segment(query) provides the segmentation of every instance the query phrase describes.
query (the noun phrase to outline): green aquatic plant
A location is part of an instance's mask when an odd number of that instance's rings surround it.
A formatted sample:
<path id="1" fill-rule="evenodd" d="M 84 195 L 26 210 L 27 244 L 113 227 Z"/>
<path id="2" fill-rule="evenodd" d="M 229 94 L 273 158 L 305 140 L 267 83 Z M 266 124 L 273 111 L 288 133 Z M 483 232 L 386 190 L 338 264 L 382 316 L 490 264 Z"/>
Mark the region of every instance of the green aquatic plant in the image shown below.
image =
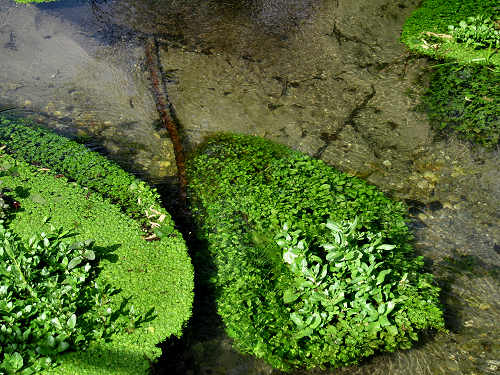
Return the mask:
<path id="1" fill-rule="evenodd" d="M 15 166 L 15 173 L 7 173 L 2 178 L 2 187 L 11 200 L 15 199 L 18 207 L 9 215 L 6 229 L 23 245 L 18 249 L 26 249 L 34 233 L 49 232 L 43 218 L 50 217 L 50 224 L 75 232 L 74 241 L 84 243 L 89 237 L 95 240 L 92 250 L 99 262 L 85 260 L 91 253 L 68 257 L 68 264 L 75 265 L 81 259 L 80 265 L 85 270 L 86 262 L 91 265 L 90 273 L 99 269 L 91 283 L 112 288 L 105 291 L 106 296 L 105 311 L 110 307 L 112 325 L 117 331 L 103 331 L 95 324 L 96 335 L 88 339 L 88 348 L 80 350 L 77 342 L 67 341 L 71 346 L 50 362 L 58 366 L 45 369 L 41 374 L 74 375 L 135 375 L 148 373 L 152 362 L 161 355 L 161 349 L 157 345 L 171 335 L 181 336 L 183 327 L 191 314 L 193 295 L 193 270 L 184 240 L 178 231 L 169 225 L 159 227 L 165 234 L 157 241 L 146 241 L 145 237 L 150 235 L 141 226 L 141 222 L 126 215 L 127 207 L 117 204 L 95 191 L 66 178 L 54 167 L 49 169 L 40 164 L 30 165 L 5 153 L 0 159 L 4 168 Z M 14 349 L 7 354 L 9 366 L 19 366 L 21 357 L 24 364 L 29 363 L 29 348 L 27 353 L 14 354 Z M 51 147 L 39 148 L 39 160 L 50 160 Z M 55 135 L 51 140 L 54 151 L 58 150 L 57 137 L 63 145 L 67 145 L 66 139 Z M 129 185 L 121 185 L 127 191 L 126 196 L 138 191 L 135 201 L 141 198 L 139 189 L 129 189 Z M 9 120 L 7 124 L 22 129 L 27 123 Z M 92 152 L 89 157 L 94 155 L 96 165 L 102 165 L 102 157 Z M 91 317 L 99 316 L 99 306 L 88 311 Z M 24 142 L 30 147 L 38 141 L 36 137 Z M 168 215 L 160 206 L 156 216 Z M 78 310 L 76 323 L 84 323 L 85 319 L 78 319 L 82 311 Z M 3 138 L 2 142 L 9 148 L 9 140 Z M 78 174 L 78 169 L 75 165 L 70 172 Z M 23 250 L 19 255 L 20 259 L 29 252 Z M 117 321 L 113 318 L 117 314 L 123 317 Z M 54 286 L 53 293 L 57 295 L 58 287 Z M 171 220 L 169 215 L 164 222 L 168 224 Z M 137 181 L 131 175 L 126 180 Z M 60 283 L 60 290 L 64 290 L 65 284 Z M 87 168 L 89 164 L 82 164 L 81 168 Z M 64 258 L 60 259 L 60 265 L 65 263 Z M 65 322 L 72 317 L 70 313 Z"/>
<path id="2" fill-rule="evenodd" d="M 462 64 L 500 65 L 500 54 L 493 53 L 499 44 L 498 23 L 500 16 L 500 8 L 497 0 L 424 0 L 405 22 L 400 40 L 407 45 L 412 51 L 439 59 L 449 60 Z"/>
<path id="3" fill-rule="evenodd" d="M 407 263 L 393 254 L 397 246 L 384 243 L 381 233 L 372 233 L 361 230 L 356 219 L 352 222 L 345 222 L 340 224 L 330 221 L 321 226 L 325 234 L 323 238 L 324 243 L 308 243 L 301 230 L 291 232 L 286 224 L 277 237 L 277 243 L 283 252 L 283 259 L 294 277 L 290 287 L 284 291 L 283 302 L 289 306 L 290 318 L 296 325 L 294 337 L 298 339 L 305 337 L 322 336 L 326 342 L 334 337 L 336 341 L 341 337 L 358 336 L 370 344 L 362 349 L 365 354 L 373 353 L 373 346 L 379 346 L 388 351 L 392 351 L 398 348 L 408 348 L 418 339 L 417 330 L 442 325 L 442 313 L 436 305 L 425 306 L 427 301 L 418 298 L 414 299 L 416 295 L 437 297 L 438 289 L 432 286 L 432 276 L 428 274 L 417 275 L 416 268 L 409 268 Z M 416 314 L 425 312 L 427 321 L 415 320 Z M 423 267 L 423 258 L 417 258 L 413 260 L 418 267 Z M 360 353 L 355 353 L 350 361 L 355 361 Z"/>
<path id="4" fill-rule="evenodd" d="M 82 145 L 40 127 L 36 127 L 32 123 L 21 120 L 11 120 L 0 116 L 0 142 L 5 145 L 6 151 L 14 155 L 21 160 L 50 169 L 57 174 L 61 174 L 83 186 L 88 187 L 113 201 L 121 207 L 128 215 L 137 220 L 146 227 L 161 225 L 165 231 L 174 229 L 174 224 L 170 216 L 161 205 L 157 191 L 145 182 L 126 172 L 115 163 Z"/>
<path id="5" fill-rule="evenodd" d="M 117 332 L 120 327 L 116 320 L 123 311 L 113 311 L 107 296 L 114 291 L 110 285 L 103 285 L 95 281 L 96 269 L 98 262 L 93 241 L 78 241 L 71 243 L 67 239 L 72 233 L 61 229 L 48 233 L 35 234 L 26 243 L 0 223 L 0 309 L 1 313 L 0 340 L 2 351 L 0 355 L 0 372 L 32 374 L 55 365 L 57 356 L 67 350 L 84 349 L 90 341 L 108 337 Z"/>
<path id="6" fill-rule="evenodd" d="M 2 180 L 0 180 L 0 221 L 5 220 L 9 214 L 9 210 L 10 206 L 6 201 L 7 196 L 7 192 L 3 189 L 2 184 Z M 4 160 L 0 158 L 0 177 L 8 175 L 12 175 L 16 173 L 16 166 L 8 161 Z M 0 157 L 4 152 L 2 147 L 0 147 Z"/>
<path id="7" fill-rule="evenodd" d="M 490 149 L 496 148 L 500 141 L 500 115 L 498 109 L 500 105 L 500 71 L 483 66 L 462 66 L 455 64 L 449 64 L 436 67 L 432 75 L 429 87 L 423 98 L 425 106 L 432 124 L 441 133 L 451 130 L 463 138 L 482 145 Z"/>
<path id="8" fill-rule="evenodd" d="M 208 243 L 207 253 L 213 260 L 215 270 L 210 279 L 216 289 L 217 309 L 238 350 L 260 357 L 278 369 L 308 368 L 354 364 L 378 351 L 392 351 L 399 348 L 409 348 L 418 338 L 418 331 L 434 328 L 443 330 L 443 318 L 438 299 L 439 289 L 432 283 L 432 276 L 424 273 L 422 259 L 414 256 L 405 219 L 405 208 L 399 203 L 391 201 L 375 188 L 356 178 L 335 170 L 324 163 L 261 138 L 235 135 L 219 135 L 207 141 L 187 163 L 192 208 L 199 226 L 198 236 Z"/>
<path id="9" fill-rule="evenodd" d="M 477 49 L 480 48 L 500 48 L 500 26 L 496 26 L 500 19 L 496 21 L 489 16 L 484 16 L 480 15 L 475 17 L 469 17 L 465 20 L 460 21 L 459 26 L 449 25 L 448 29 L 457 42 L 462 43 Z"/>
<path id="10" fill-rule="evenodd" d="M 500 128 L 498 112 L 499 101 L 500 57 L 498 50 L 500 46 L 500 8 L 497 1 L 491 0 L 478 1 L 472 0 L 424 0 L 421 5 L 407 20 L 404 26 L 401 39 L 411 50 L 438 59 L 439 63 L 435 65 L 430 81 L 429 88 L 423 97 L 423 103 L 433 127 L 441 133 L 451 130 L 463 138 L 480 144 L 490 149 L 497 147 L 500 137 Z"/>

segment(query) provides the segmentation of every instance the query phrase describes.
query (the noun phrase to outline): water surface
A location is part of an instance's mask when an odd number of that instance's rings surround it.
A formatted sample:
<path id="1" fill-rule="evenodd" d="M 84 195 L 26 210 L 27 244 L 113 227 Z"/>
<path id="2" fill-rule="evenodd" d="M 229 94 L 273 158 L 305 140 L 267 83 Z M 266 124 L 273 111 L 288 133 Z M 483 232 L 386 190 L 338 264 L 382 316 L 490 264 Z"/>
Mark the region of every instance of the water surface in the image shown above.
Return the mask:
<path id="1" fill-rule="evenodd" d="M 13 105 L 12 115 L 27 116 L 57 130 L 82 139 L 137 174 L 152 181 L 170 184 L 175 174 L 173 152 L 167 133 L 159 124 L 144 59 L 143 42 L 152 35 L 159 41 L 161 62 L 167 90 L 179 120 L 187 149 L 193 149 L 205 137 L 221 130 L 260 135 L 313 155 L 340 169 L 368 180 L 396 199 L 409 203 L 416 250 L 425 256 L 442 289 L 449 333 L 426 337 L 412 350 L 376 356 L 359 366 L 328 371 L 311 371 L 306 374 L 496 374 L 500 365 L 499 335 L 500 191 L 499 151 L 489 152 L 454 138 L 436 139 L 424 113 L 418 111 L 419 95 L 425 90 L 430 62 L 407 54 L 398 40 L 402 25 L 418 2 L 411 0 L 324 0 L 224 1 L 178 0 L 64 1 L 41 5 L 18 5 L 10 0 L 0 0 L 0 108 Z M 199 294 L 195 316 L 184 343 L 172 348 L 155 370 L 159 373 L 206 374 L 269 374 L 274 371 L 263 363 L 234 352 L 208 302 Z"/>

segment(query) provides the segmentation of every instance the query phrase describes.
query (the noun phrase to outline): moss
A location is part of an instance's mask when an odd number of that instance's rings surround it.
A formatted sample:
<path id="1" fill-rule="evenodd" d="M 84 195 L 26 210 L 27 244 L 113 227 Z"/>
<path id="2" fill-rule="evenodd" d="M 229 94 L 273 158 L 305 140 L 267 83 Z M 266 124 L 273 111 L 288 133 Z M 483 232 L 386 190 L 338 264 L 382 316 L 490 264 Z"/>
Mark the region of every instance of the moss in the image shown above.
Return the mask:
<path id="1" fill-rule="evenodd" d="M 355 363 L 378 350 L 391 350 L 409 347 L 417 337 L 416 331 L 432 327 L 441 328 L 443 323 L 437 300 L 438 288 L 429 284 L 430 275 L 422 275 L 422 260 L 414 257 L 409 241 L 411 236 L 405 223 L 405 207 L 387 198 L 374 187 L 357 178 L 341 173 L 322 162 L 261 138 L 233 135 L 220 135 L 207 141 L 187 164 L 190 194 L 193 211 L 200 227 L 199 236 L 208 243 L 208 252 L 214 260 L 216 271 L 212 278 L 217 290 L 217 309 L 238 349 L 264 359 L 277 368 L 340 366 Z M 325 223 L 329 220 L 335 222 L 353 221 L 355 217 L 361 229 L 360 237 L 373 232 L 388 242 L 395 245 L 397 249 L 385 256 L 385 264 L 390 267 L 396 285 L 408 272 L 411 285 L 416 284 L 405 291 L 403 302 L 391 318 L 391 323 L 400 326 L 389 331 L 366 332 L 361 312 L 353 315 L 360 297 L 345 290 L 345 309 L 316 331 L 297 332 L 297 324 L 290 312 L 304 308 L 308 305 L 299 298 L 291 304 L 284 303 L 287 291 L 295 282 L 291 273 L 284 263 L 277 239 L 286 224 L 288 236 L 284 238 L 297 244 L 297 235 L 310 246 L 316 256 L 320 247 L 332 239 L 325 234 Z M 325 301 L 327 308 L 337 311 Z M 376 288 L 381 290 L 386 284 Z"/>
<path id="2" fill-rule="evenodd" d="M 147 373 L 151 363 L 160 356 L 161 352 L 157 345 L 170 335 L 180 336 L 184 325 L 190 316 L 193 297 L 193 271 L 187 249 L 180 233 L 174 231 L 160 241 L 147 242 L 143 238 L 144 233 L 139 223 L 123 213 L 121 207 L 104 198 L 98 193 L 83 187 L 60 176 L 17 160 L 17 175 L 2 177 L 3 187 L 19 193 L 14 197 L 20 204 L 20 209 L 10 223 L 11 229 L 26 239 L 33 233 L 47 229 L 41 218 L 49 215 L 53 225 L 76 230 L 78 239 L 85 240 L 89 238 L 95 239 L 97 246 L 116 248 L 113 256 L 101 261 L 102 270 L 97 279 L 104 283 L 108 282 L 122 291 L 110 299 L 117 309 L 124 298 L 130 298 L 129 302 L 139 314 L 146 316 L 153 308 L 157 316 L 141 323 L 139 327 L 130 329 L 112 337 L 110 342 L 94 342 L 86 351 L 66 353 L 60 357 L 61 365 L 48 373 L 55 374 L 121 374 L 134 375 Z M 40 149 L 40 153 L 47 153 L 51 149 Z"/>
<path id="3" fill-rule="evenodd" d="M 62 174 L 83 186 L 89 187 L 120 206 L 129 215 L 144 225 L 149 225 L 150 221 L 156 221 L 162 214 L 162 225 L 168 229 L 167 231 L 173 230 L 174 224 L 170 216 L 161 205 L 158 193 L 144 182 L 126 172 L 113 162 L 95 152 L 91 151 L 83 145 L 57 135 L 45 129 L 23 120 L 10 120 L 0 115 L 0 142 L 6 145 L 7 151 L 19 159 L 51 169 L 54 174 Z"/>
<path id="4" fill-rule="evenodd" d="M 498 109 L 500 105 L 500 72 L 481 66 L 460 66 L 455 64 L 437 67 L 431 78 L 430 86 L 424 97 L 424 102 L 428 111 L 431 122 L 439 132 L 453 131 L 463 138 L 480 144 L 490 149 L 496 148 L 500 141 L 500 117 Z"/>
<path id="5" fill-rule="evenodd" d="M 500 8 L 496 0 L 424 0 L 421 5 L 408 19 L 404 25 L 401 40 L 413 51 L 436 58 L 456 61 L 460 63 L 471 63 L 500 65 L 500 54 L 484 49 L 476 49 L 472 46 L 468 46 L 453 39 L 450 40 L 423 34 L 427 32 L 439 34 L 449 34 L 448 25 L 457 26 L 468 17 L 475 17 L 480 15 L 491 16 L 497 19 L 500 15 Z"/>

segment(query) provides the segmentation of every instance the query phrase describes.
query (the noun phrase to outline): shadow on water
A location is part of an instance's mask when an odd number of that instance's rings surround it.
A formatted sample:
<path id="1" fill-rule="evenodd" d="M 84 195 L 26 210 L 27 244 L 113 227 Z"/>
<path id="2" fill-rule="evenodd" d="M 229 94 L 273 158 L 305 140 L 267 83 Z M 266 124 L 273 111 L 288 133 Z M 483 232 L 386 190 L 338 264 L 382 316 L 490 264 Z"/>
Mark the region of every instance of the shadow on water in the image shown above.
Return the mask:
<path id="1" fill-rule="evenodd" d="M 182 234 L 187 244 L 193 264 L 195 277 L 194 298 L 192 315 L 181 337 L 170 337 L 159 345 L 163 353 L 157 363 L 153 365 L 152 375 L 184 375 L 190 372 L 197 374 L 199 370 L 196 365 L 191 348 L 197 343 L 204 342 L 214 339 L 220 338 L 224 331 L 222 322 L 217 313 L 215 298 L 215 291 L 209 281 L 216 273 L 212 257 L 208 255 L 208 244 L 196 237 L 196 224 L 191 214 L 178 198 L 179 194 L 178 184 L 172 183 L 166 183 L 157 186 L 164 205 L 172 216 L 177 228 Z"/>

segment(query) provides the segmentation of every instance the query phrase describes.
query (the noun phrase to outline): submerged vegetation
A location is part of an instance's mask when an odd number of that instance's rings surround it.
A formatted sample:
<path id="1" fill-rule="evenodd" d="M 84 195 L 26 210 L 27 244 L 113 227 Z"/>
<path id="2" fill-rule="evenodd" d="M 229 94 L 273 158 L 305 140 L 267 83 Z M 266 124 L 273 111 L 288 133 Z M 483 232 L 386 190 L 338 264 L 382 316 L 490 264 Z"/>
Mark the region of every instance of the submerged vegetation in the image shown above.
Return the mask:
<path id="1" fill-rule="evenodd" d="M 463 138 L 470 140 L 491 149 L 495 148 L 500 143 L 500 73 L 483 66 L 463 66 L 456 64 L 436 67 L 432 77 L 429 88 L 424 97 L 424 102 L 428 111 L 431 122 L 437 130 L 441 132 L 451 128 Z"/>
<path id="2" fill-rule="evenodd" d="M 500 60 L 500 8 L 497 1 L 489 0 L 480 1 L 472 0 L 426 0 L 412 15 L 404 26 L 401 38 L 412 51 L 430 56 L 440 61 L 432 75 L 429 89 L 424 96 L 424 102 L 432 123 L 439 132 L 451 130 L 463 138 L 480 144 L 491 149 L 496 147 L 500 140 L 500 119 L 498 111 L 499 104 Z"/>
<path id="3" fill-rule="evenodd" d="M 414 256 L 404 216 L 405 208 L 387 198 L 374 187 L 329 167 L 322 162 L 262 139 L 248 136 L 220 135 L 204 144 L 187 165 L 191 199 L 200 230 L 199 236 L 208 242 L 208 251 L 217 268 L 212 278 L 217 291 L 217 307 L 228 332 L 241 352 L 253 354 L 280 369 L 338 366 L 356 363 L 378 351 L 391 351 L 412 346 L 421 330 L 443 328 L 443 319 L 438 300 L 439 289 L 433 284 L 431 275 L 422 272 L 423 260 Z"/>
<path id="4" fill-rule="evenodd" d="M 169 233 L 156 241 L 148 242 L 143 238 L 149 235 L 142 219 L 148 212 L 141 213 L 142 206 L 127 205 L 115 189 L 110 189 L 105 177 L 120 175 L 120 179 L 112 180 L 113 187 L 120 187 L 127 199 L 138 201 L 156 198 L 156 192 L 123 171 L 97 154 L 86 150 L 82 146 L 40 129 L 31 129 L 27 123 L 0 118 L 1 142 L 12 155 L 2 154 L 2 165 L 12 172 L 2 177 L 3 198 L 7 212 L 1 231 L 0 308 L 2 312 L 0 368 L 9 373 L 36 374 L 41 366 L 49 367 L 44 373 L 65 374 L 146 374 L 151 364 L 162 352 L 156 345 L 171 335 L 181 336 L 183 327 L 190 315 L 193 296 L 193 270 L 182 236 L 172 226 Z M 88 169 L 104 165 L 106 174 L 93 176 L 103 184 L 94 184 L 95 191 L 86 187 L 79 176 L 87 176 Z M 61 168 L 62 148 L 80 153 L 80 158 L 68 159 L 72 167 Z M 149 217 L 152 222 L 162 217 L 164 222 L 172 224 L 171 218 L 159 205 L 153 205 L 156 217 Z M 26 137 L 22 143 L 21 138 L 10 138 L 18 130 Z M 19 277 L 22 282 L 15 286 L 11 282 L 13 277 Z M 29 153 L 32 145 L 38 145 L 37 153 Z M 56 147 L 58 139 L 63 147 Z"/>

